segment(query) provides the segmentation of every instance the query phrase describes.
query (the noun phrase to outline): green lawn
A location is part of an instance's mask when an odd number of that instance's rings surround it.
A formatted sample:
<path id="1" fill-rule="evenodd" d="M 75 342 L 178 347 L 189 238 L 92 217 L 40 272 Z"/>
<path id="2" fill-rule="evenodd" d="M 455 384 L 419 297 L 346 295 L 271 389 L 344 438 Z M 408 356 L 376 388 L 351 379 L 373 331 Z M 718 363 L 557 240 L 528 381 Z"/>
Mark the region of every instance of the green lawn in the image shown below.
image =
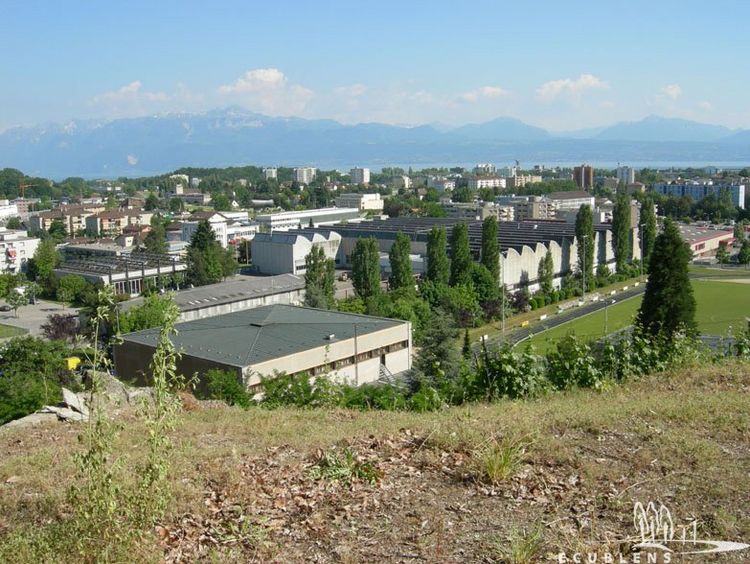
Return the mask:
<path id="1" fill-rule="evenodd" d="M 13 337 L 25 334 L 27 331 L 23 329 L 7 325 L 0 324 L 0 339 L 5 338 Z"/>
<path id="2" fill-rule="evenodd" d="M 713 335 L 725 335 L 731 328 L 735 330 L 745 327 L 745 318 L 750 316 L 750 284 L 694 280 L 693 286 L 697 304 L 696 320 L 702 333 Z M 544 352 L 553 346 L 557 340 L 572 332 L 578 336 L 588 339 L 598 338 L 604 335 L 604 311 L 599 311 L 574 321 L 539 334 L 524 343 L 530 343 L 540 352 Z M 637 297 L 608 307 L 608 331 L 613 332 L 631 324 L 634 316 L 640 306 L 641 298 Z"/>
<path id="3" fill-rule="evenodd" d="M 689 272 L 702 277 L 735 278 L 746 278 L 750 277 L 750 268 L 744 267 L 740 268 L 736 267 L 729 267 L 721 268 L 717 266 L 715 267 L 710 267 L 694 265 L 689 265 Z"/>

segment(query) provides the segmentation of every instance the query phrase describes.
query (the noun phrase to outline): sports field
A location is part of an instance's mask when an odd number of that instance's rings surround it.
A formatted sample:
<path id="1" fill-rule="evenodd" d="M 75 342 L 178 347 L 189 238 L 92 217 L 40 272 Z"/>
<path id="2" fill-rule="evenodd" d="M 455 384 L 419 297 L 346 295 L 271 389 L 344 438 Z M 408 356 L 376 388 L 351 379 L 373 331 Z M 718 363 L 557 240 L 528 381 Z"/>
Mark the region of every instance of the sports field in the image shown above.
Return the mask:
<path id="1" fill-rule="evenodd" d="M 694 280 L 692 283 L 697 304 L 696 320 L 702 333 L 712 335 L 723 335 L 746 326 L 746 317 L 750 317 L 750 289 L 747 284 L 721 281 Z M 544 352 L 555 344 L 557 340 L 570 333 L 586 339 L 595 339 L 604 335 L 605 317 L 604 310 L 594 313 L 537 335 L 524 343 L 531 343 L 538 352 Z M 608 332 L 614 332 L 631 324 L 641 302 L 641 297 L 608 306 L 607 319 Z"/>

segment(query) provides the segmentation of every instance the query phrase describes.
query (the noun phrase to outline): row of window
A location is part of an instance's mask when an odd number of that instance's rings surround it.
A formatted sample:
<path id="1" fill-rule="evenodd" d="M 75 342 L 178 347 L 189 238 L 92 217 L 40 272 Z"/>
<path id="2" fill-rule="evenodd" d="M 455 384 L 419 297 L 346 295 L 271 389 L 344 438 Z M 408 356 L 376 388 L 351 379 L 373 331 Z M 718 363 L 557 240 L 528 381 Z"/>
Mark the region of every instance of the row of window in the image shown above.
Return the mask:
<path id="1" fill-rule="evenodd" d="M 381 357 L 389 353 L 404 349 L 408 347 L 408 341 L 407 340 L 356 354 L 356 362 L 360 363 L 377 357 Z M 299 372 L 295 374 L 308 373 L 313 376 L 329 373 L 351 365 L 355 364 L 355 357 L 351 356 L 346 358 L 320 365 L 313 368 Z"/>

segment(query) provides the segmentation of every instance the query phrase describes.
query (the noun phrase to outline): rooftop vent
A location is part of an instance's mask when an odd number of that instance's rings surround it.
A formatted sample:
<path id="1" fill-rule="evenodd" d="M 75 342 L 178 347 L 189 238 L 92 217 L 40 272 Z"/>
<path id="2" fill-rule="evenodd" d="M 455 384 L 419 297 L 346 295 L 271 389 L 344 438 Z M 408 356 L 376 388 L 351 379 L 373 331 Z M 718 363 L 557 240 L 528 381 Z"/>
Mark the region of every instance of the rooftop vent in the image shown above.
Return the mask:
<path id="1" fill-rule="evenodd" d="M 330 334 L 325 337 L 326 340 L 331 341 L 335 340 L 335 334 Z"/>

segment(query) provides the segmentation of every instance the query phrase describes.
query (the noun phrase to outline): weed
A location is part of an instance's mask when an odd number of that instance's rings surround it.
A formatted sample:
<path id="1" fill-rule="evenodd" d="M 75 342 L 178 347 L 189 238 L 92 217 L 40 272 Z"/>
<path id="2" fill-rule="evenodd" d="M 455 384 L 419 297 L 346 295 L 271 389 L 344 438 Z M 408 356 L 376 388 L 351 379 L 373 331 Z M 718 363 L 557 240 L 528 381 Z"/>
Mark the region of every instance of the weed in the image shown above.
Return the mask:
<path id="1" fill-rule="evenodd" d="M 528 531 L 513 530 L 511 533 L 509 546 L 500 548 L 499 551 L 503 557 L 503 559 L 511 564 L 529 564 L 540 560 L 543 547 L 542 527 L 538 526 Z"/>
<path id="2" fill-rule="evenodd" d="M 373 484 L 380 478 L 380 473 L 373 463 L 358 460 L 350 448 L 344 448 L 341 455 L 334 451 L 325 453 L 320 453 L 317 461 L 309 473 L 313 478 L 334 481 L 339 481 L 348 485 L 354 480 L 360 480 Z"/>
<path id="3" fill-rule="evenodd" d="M 515 474 L 525 457 L 525 447 L 522 443 L 506 439 L 499 441 L 493 439 L 490 444 L 477 451 L 474 456 L 477 467 L 477 472 L 482 480 L 495 484 L 507 480 Z"/>

